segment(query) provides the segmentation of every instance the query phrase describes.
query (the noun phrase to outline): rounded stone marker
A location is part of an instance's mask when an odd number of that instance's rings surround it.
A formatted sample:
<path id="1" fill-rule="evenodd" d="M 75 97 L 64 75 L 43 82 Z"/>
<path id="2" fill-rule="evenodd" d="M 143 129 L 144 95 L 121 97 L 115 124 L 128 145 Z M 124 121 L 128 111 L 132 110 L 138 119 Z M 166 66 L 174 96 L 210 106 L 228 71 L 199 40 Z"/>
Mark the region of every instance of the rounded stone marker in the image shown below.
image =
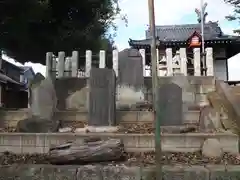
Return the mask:
<path id="1" fill-rule="evenodd" d="M 219 140 L 212 138 L 208 138 L 210 139 L 205 140 L 202 146 L 202 155 L 209 158 L 220 158 L 223 154 L 223 150 L 221 145 L 219 141 Z"/>

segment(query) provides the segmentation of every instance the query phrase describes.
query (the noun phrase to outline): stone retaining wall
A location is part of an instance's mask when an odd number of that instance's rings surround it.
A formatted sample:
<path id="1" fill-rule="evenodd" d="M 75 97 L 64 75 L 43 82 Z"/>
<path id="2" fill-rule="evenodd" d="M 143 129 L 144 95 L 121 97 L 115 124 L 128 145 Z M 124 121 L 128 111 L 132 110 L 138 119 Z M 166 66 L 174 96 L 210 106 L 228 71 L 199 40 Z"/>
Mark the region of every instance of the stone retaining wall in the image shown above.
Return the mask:
<path id="1" fill-rule="evenodd" d="M 206 95 L 207 93 L 215 90 L 215 78 L 211 76 L 169 76 L 167 77 L 159 77 L 159 85 L 167 83 L 173 83 L 171 82 L 178 84 L 183 90 L 183 101 L 189 103 L 197 104 L 206 103 L 207 99 L 206 100 Z M 59 110 L 66 110 L 66 99 L 72 94 L 77 91 L 79 91 L 87 86 L 88 82 L 88 78 L 74 78 L 70 77 L 72 78 L 65 78 L 57 79 L 55 83 L 55 87 L 57 95 L 58 101 L 58 106 L 57 106 Z M 152 82 L 151 77 L 144 77 L 144 88 L 143 86 L 142 92 L 144 92 L 145 100 L 150 101 L 152 100 Z M 88 96 L 87 95 L 87 90 L 86 92 L 84 91 L 82 95 L 84 97 Z M 125 104 L 125 102 L 120 102 L 120 104 Z M 117 84 L 119 84 L 118 79 L 117 80 Z"/>
<path id="2" fill-rule="evenodd" d="M 47 153 L 52 145 L 59 145 L 68 142 L 76 142 L 83 145 L 85 139 L 89 137 L 98 137 L 102 139 L 114 138 L 118 139 L 122 139 L 124 144 L 126 152 L 145 152 L 154 151 L 155 147 L 154 138 L 154 134 L 126 134 L 104 133 L 75 133 L 77 134 L 69 133 L 37 133 L 39 134 L 31 133 L 0 133 L 0 152 L 9 151 L 16 153 Z M 162 151 L 173 152 L 192 152 L 199 151 L 204 141 L 208 138 L 214 138 L 218 139 L 223 146 L 224 152 L 238 153 L 238 138 L 236 135 L 229 133 L 198 133 L 176 134 L 171 134 L 165 133 L 161 135 Z"/>
<path id="3" fill-rule="evenodd" d="M 121 166 L 113 166 L 91 165 L 86 166 L 68 165 L 61 166 L 49 165 L 14 165 L 10 166 L 0 166 L 0 179 L 23 179 L 56 180 L 155 180 L 155 167 L 128 167 L 120 165 Z M 219 180 L 221 179 L 236 180 L 240 179 L 240 166 L 209 165 L 205 166 L 163 166 L 162 171 L 162 175 L 164 180 L 171 180 L 175 179 L 180 180 Z"/>
<path id="4" fill-rule="evenodd" d="M 239 132 L 240 124 L 240 105 L 239 107 L 240 101 L 240 96 L 239 98 L 240 91 L 240 87 L 238 86 L 232 87 L 222 81 L 217 81 L 216 84 L 216 91 L 220 97 L 221 98 L 220 100 L 222 104 L 223 108 L 227 113 L 228 119 L 238 126 L 237 128 L 238 128 L 237 132 L 240 136 L 240 130 Z M 210 100 L 211 102 L 211 99 Z"/>
<path id="5" fill-rule="evenodd" d="M 117 110 L 116 115 L 117 122 L 124 123 L 145 123 L 152 122 L 153 120 L 153 114 L 152 112 L 144 111 L 118 111 Z M 17 122 L 26 118 L 30 115 L 29 114 L 28 110 L 20 110 L 18 111 L 0 111 L 0 117 L 1 119 L 0 124 L 0 128 L 7 127 L 16 127 Z M 55 113 L 55 118 L 56 120 L 60 120 L 64 123 L 65 121 L 69 122 L 70 121 L 78 121 L 87 122 L 88 118 L 88 113 L 85 111 L 60 111 Z M 189 111 L 183 113 L 184 122 L 187 123 L 198 123 L 199 119 L 199 111 Z"/>

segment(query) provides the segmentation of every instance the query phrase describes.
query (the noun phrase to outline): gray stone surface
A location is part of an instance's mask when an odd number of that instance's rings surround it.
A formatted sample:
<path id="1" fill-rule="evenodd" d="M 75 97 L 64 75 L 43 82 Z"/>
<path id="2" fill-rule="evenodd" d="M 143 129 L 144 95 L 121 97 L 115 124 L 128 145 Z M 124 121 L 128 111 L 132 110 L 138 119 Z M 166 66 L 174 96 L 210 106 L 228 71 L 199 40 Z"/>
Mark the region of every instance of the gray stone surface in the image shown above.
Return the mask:
<path id="1" fill-rule="evenodd" d="M 139 102 L 143 102 L 144 100 L 144 83 L 143 68 L 142 57 L 140 53 L 137 49 L 126 49 L 120 52 L 119 53 L 119 74 L 118 78 L 117 97 L 117 108 L 120 109 L 130 108 L 130 107 Z"/>
<path id="2" fill-rule="evenodd" d="M 221 165 L 208 165 L 206 168 L 210 171 L 209 180 L 239 180 L 240 178 L 240 166 L 233 166 L 229 165 L 225 166 Z"/>
<path id="3" fill-rule="evenodd" d="M 100 166 L 90 165 L 86 165 L 88 166 L 83 166 L 78 169 L 77 176 L 77 180 L 103 180 L 102 171 L 102 167 Z"/>
<path id="4" fill-rule="evenodd" d="M 202 153 L 205 157 L 214 158 L 219 158 L 223 155 L 223 151 L 222 146 L 219 140 L 212 138 L 208 138 L 210 139 L 205 140 L 202 146 Z"/>
<path id="5" fill-rule="evenodd" d="M 33 89 L 38 86 L 40 85 L 41 81 L 45 79 L 45 78 L 41 73 L 37 73 L 34 77 L 29 83 L 28 86 L 29 84 L 29 104 L 31 107 L 32 103 L 32 89 Z"/>
<path id="6" fill-rule="evenodd" d="M 201 180 L 205 179 L 206 180 L 208 179 L 208 172 L 205 168 L 201 166 L 197 166 L 185 168 L 183 166 L 179 165 L 180 166 L 173 166 L 175 167 L 169 166 L 165 166 L 163 169 L 163 179 L 166 180 Z"/>
<path id="7" fill-rule="evenodd" d="M 141 169 L 141 180 L 156 180 L 156 176 L 155 178 L 156 175 L 155 170 L 156 169 L 153 165 L 152 167 L 148 167 Z"/>
<path id="8" fill-rule="evenodd" d="M 30 117 L 26 119 L 19 121 L 17 125 L 16 130 L 18 132 L 40 133 L 54 132 L 57 132 L 58 128 L 58 124 L 57 122 L 53 120 L 54 113 L 56 109 L 57 103 L 57 99 L 55 90 L 54 85 L 51 79 L 47 78 L 47 79 L 42 80 L 39 85 L 35 84 L 31 89 L 31 96 Z"/>
<path id="9" fill-rule="evenodd" d="M 144 85 L 143 68 L 142 57 L 140 53 L 137 49 L 126 49 L 120 52 L 119 53 L 119 76 L 118 78 L 119 82 L 118 82 L 120 85 L 134 87 L 134 89 L 141 89 Z"/>
<path id="10" fill-rule="evenodd" d="M 88 79 L 86 78 L 68 77 L 63 77 L 65 78 L 56 79 L 54 83 L 58 101 L 57 105 L 57 109 L 60 110 L 72 109 L 72 107 L 77 106 L 81 106 L 84 102 L 86 100 L 83 100 L 87 97 L 87 93 L 86 95 L 85 92 L 84 88 L 86 88 Z M 77 99 L 73 101 L 71 99 L 72 94 L 76 94 L 73 96 L 77 98 Z M 79 94 L 75 92 L 81 92 L 80 94 L 82 95 L 78 96 Z M 84 99 L 80 99 L 84 96 L 86 97 Z M 86 106 L 85 104 L 84 108 Z M 70 105 L 70 109 L 69 107 Z"/>
<path id="11" fill-rule="evenodd" d="M 38 180 L 43 180 L 41 172 L 41 166 L 35 165 L 30 165 L 32 166 L 26 165 L 20 165 L 22 166 L 16 165 L 10 165 L 12 166 L 8 166 L 0 167 L 0 179 L 5 180 L 13 180 L 17 179 L 22 180 L 30 180 L 34 179 Z"/>
<path id="12" fill-rule="evenodd" d="M 58 132 L 59 126 L 60 125 L 59 121 L 55 121 L 46 119 L 44 119 L 34 116 L 33 116 L 26 119 L 22 120 L 18 122 L 16 128 L 16 132 L 33 133 L 43 133 Z"/>
<path id="13" fill-rule="evenodd" d="M 214 130 L 214 126 L 209 116 L 209 115 L 211 112 L 213 108 L 209 106 L 205 106 L 207 107 L 203 107 L 200 111 L 199 122 L 199 130 L 202 132 L 212 132 L 210 131 Z"/>
<path id="14" fill-rule="evenodd" d="M 221 128 L 220 114 L 212 107 L 208 106 L 204 107 L 203 107 L 200 112 L 199 123 L 199 130 L 202 132 L 212 132 L 216 130 L 220 130 Z"/>
<path id="15" fill-rule="evenodd" d="M 56 166 L 48 165 L 50 166 L 46 166 L 43 168 L 41 173 L 44 180 L 76 180 L 77 168 L 76 166 Z"/>
<path id="16" fill-rule="evenodd" d="M 158 106 L 159 110 L 158 110 L 160 118 L 161 118 L 161 125 L 166 126 L 170 126 L 181 125 L 183 124 L 183 120 L 182 93 L 182 89 L 177 85 L 173 83 L 169 83 L 171 84 L 164 84 L 159 87 L 158 92 Z"/>
<path id="17" fill-rule="evenodd" d="M 121 110 L 130 109 L 140 103 L 144 103 L 144 92 L 142 90 L 138 90 L 138 92 L 135 88 L 131 88 L 127 86 L 118 86 L 117 91 L 117 101 L 116 103 L 117 109 Z"/>
<path id="18" fill-rule="evenodd" d="M 115 73 L 113 69 L 99 68 L 92 68 L 90 73 L 89 92 L 89 118 L 88 125 L 93 126 L 115 126 L 116 124 L 116 78 Z"/>
<path id="19" fill-rule="evenodd" d="M 31 115 L 39 117 L 43 119 L 46 119 L 51 120 L 56 109 L 57 103 L 57 99 L 54 85 L 51 79 L 49 78 L 46 79 L 41 81 L 40 85 L 33 88 L 32 87 L 32 92 L 31 97 L 32 95 L 32 101 L 30 111 Z"/>
<path id="20" fill-rule="evenodd" d="M 135 167 L 113 166 L 103 166 L 89 165 L 85 166 L 69 165 L 60 166 L 50 165 L 14 165 L 10 166 L 0 166 L 0 179 L 3 180 L 41 180 L 155 180 L 155 167 Z M 207 165 L 206 167 L 202 166 L 163 166 L 163 180 L 240 180 L 240 166 L 224 165 Z"/>
<path id="21" fill-rule="evenodd" d="M 140 167 L 135 167 L 117 166 L 105 166 L 107 167 L 103 167 L 102 171 L 103 177 L 104 179 L 109 180 L 137 180 L 141 179 Z"/>
<path id="22" fill-rule="evenodd" d="M 70 95 L 69 96 L 66 100 L 66 109 L 69 110 L 80 110 L 84 108 L 87 110 L 88 110 L 89 94 L 89 88 L 87 87 L 86 87 L 82 88 L 83 89 L 77 91 Z"/>

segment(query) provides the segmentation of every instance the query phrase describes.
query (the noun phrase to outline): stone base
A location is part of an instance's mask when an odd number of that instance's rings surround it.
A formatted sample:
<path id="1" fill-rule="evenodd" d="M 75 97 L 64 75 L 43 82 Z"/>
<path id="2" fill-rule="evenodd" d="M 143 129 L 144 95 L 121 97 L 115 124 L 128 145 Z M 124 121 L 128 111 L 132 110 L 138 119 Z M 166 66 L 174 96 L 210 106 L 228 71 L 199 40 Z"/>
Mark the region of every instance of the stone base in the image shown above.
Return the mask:
<path id="1" fill-rule="evenodd" d="M 63 166 L 49 165 L 13 165 L 11 166 L 7 166 L 3 168 L 0 168 L 0 179 L 13 179 L 19 176 L 19 179 L 40 179 L 63 180 L 67 179 L 82 180 L 100 180 L 104 179 L 109 180 L 121 179 L 132 180 L 155 180 L 155 166 L 139 167 L 135 166 L 129 167 L 123 165 L 119 166 L 104 165 L 91 165 L 81 166 L 67 165 Z M 193 179 L 202 180 L 232 179 L 236 180 L 240 178 L 240 165 L 232 166 L 218 165 L 196 166 L 188 166 L 177 165 L 173 166 L 162 166 L 162 173 L 163 179 L 178 179 L 191 180 Z"/>
<path id="2" fill-rule="evenodd" d="M 116 126 L 97 126 L 99 127 L 95 126 L 89 126 L 82 128 L 78 128 L 73 132 L 78 133 L 86 132 L 97 133 L 113 133 L 118 132 L 120 127 Z"/>

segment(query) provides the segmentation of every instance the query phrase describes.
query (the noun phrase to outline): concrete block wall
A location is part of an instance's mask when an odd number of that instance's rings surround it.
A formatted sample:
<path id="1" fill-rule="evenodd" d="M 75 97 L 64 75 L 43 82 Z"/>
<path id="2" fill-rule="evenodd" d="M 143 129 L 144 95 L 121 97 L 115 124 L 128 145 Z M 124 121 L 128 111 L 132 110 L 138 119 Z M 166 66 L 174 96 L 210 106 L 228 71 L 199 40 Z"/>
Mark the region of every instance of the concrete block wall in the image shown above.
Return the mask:
<path id="1" fill-rule="evenodd" d="M 208 92 L 215 91 L 215 78 L 212 76 L 170 76 L 166 77 L 159 77 L 159 84 L 160 86 L 165 83 L 170 83 L 172 82 L 178 84 L 183 90 L 183 101 L 187 103 L 196 104 L 200 105 L 203 104 L 203 105 L 207 103 L 207 96 L 206 96 Z M 58 109 L 61 110 L 66 110 L 66 98 L 73 93 L 82 89 L 87 86 L 88 82 L 88 78 L 69 78 L 65 77 L 67 78 L 63 78 L 56 80 L 55 87 L 57 95 L 58 101 Z M 150 101 L 151 101 L 152 93 L 152 82 L 151 77 L 144 77 L 144 86 L 142 92 L 144 92 L 145 100 Z M 87 96 L 87 94 L 83 94 L 82 96 Z M 84 92 L 82 93 L 86 93 L 88 92 Z"/>
<path id="2" fill-rule="evenodd" d="M 215 78 L 212 76 L 172 76 L 168 77 L 160 77 L 159 80 L 159 86 L 160 86 L 167 83 L 174 83 L 178 85 L 182 88 L 183 92 L 183 103 L 184 103 L 203 106 L 208 104 L 207 93 L 211 92 L 216 90 L 215 83 Z M 146 90 L 145 90 L 149 101 L 151 98 L 152 92 L 151 77 L 145 77 L 145 86 Z"/>
<path id="3" fill-rule="evenodd" d="M 153 122 L 153 113 L 149 111 L 117 111 L 116 113 L 116 117 L 117 121 L 121 124 L 130 123 L 148 123 Z M 30 114 L 28 110 L 20 110 L 18 111 L 1 111 L 0 113 L 1 115 L 0 128 L 13 128 L 17 126 L 18 121 L 28 118 Z M 85 110 L 79 111 L 60 111 L 55 113 L 55 117 L 53 117 L 57 120 L 61 120 L 63 124 L 68 124 L 72 122 L 78 122 L 76 121 L 87 122 L 88 120 L 88 112 Z M 189 111 L 188 112 L 184 112 L 183 116 L 185 124 L 186 123 L 197 123 L 199 120 L 200 111 Z"/>
<path id="4" fill-rule="evenodd" d="M 87 165 L 83 166 L 77 165 L 66 165 L 62 166 L 50 165 L 12 165 L 10 166 L 0 166 L 0 179 L 24 179 L 65 180 L 155 180 L 155 174 L 156 168 L 153 166 L 149 166 L 145 167 L 141 166 L 132 166 L 130 167 L 122 165 L 115 166 L 111 165 Z M 227 179 L 236 180 L 240 179 L 240 166 L 223 165 L 191 166 L 187 166 L 180 165 L 176 166 L 162 166 L 162 175 L 164 180 L 168 179 L 189 180 L 197 179 L 198 180 L 214 180 Z"/>
<path id="5" fill-rule="evenodd" d="M 128 152 L 145 152 L 154 151 L 155 147 L 154 139 L 154 134 L 136 134 L 114 133 L 53 133 L 0 133 L 0 152 L 9 151 L 15 153 L 31 153 L 49 153 L 49 148 L 53 145 L 58 145 L 63 144 L 67 142 L 75 142 L 78 144 L 84 144 L 84 139 L 91 137 L 97 137 L 103 139 L 114 138 L 123 140 L 125 150 Z M 161 139 L 162 146 L 162 150 L 168 152 L 193 152 L 200 151 L 202 145 L 205 140 L 209 138 L 214 138 L 218 139 L 223 146 L 223 152 L 238 153 L 238 136 L 230 133 L 209 133 L 211 134 L 203 133 L 174 134 L 170 133 L 163 133 Z"/>

